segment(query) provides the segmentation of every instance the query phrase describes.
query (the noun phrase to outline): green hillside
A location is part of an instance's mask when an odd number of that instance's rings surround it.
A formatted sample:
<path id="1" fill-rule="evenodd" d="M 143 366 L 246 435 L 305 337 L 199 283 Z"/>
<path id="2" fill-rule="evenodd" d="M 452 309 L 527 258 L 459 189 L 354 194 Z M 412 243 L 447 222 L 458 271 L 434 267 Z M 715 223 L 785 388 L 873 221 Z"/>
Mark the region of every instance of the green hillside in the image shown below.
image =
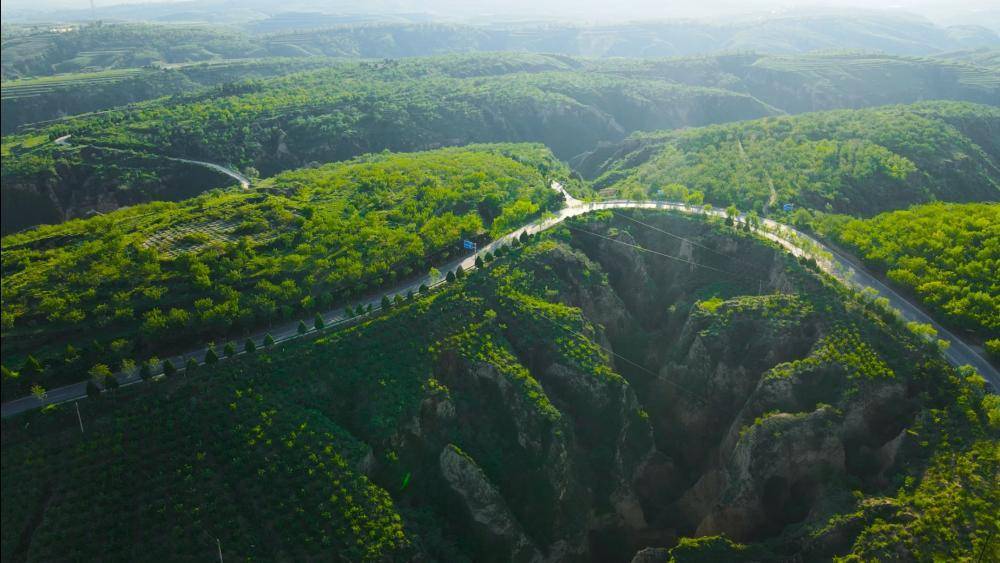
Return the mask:
<path id="1" fill-rule="evenodd" d="M 595 189 L 610 189 L 624 197 L 671 197 L 700 191 L 705 201 L 718 206 L 735 205 L 743 210 L 774 211 L 789 203 L 802 207 L 864 216 L 934 200 L 959 201 L 1000 200 L 1000 112 L 996 107 L 948 102 L 929 102 L 905 106 L 815 113 L 677 131 L 637 134 L 610 150 L 591 155 L 583 167 L 596 173 Z"/>
<path id="2" fill-rule="evenodd" d="M 63 73 L 52 76 L 6 81 L 0 85 L 0 108 L 2 112 L 2 133 L 12 133 L 22 126 L 117 107 L 164 96 L 202 91 L 223 83 L 266 78 L 334 64 L 332 60 L 309 58 L 295 59 L 274 58 L 261 60 L 245 59 L 151 67 L 129 68 L 91 72 Z"/>
<path id="3" fill-rule="evenodd" d="M 4 54 L 2 74 L 4 80 L 23 77 L 42 76 L 63 73 L 140 67 L 154 63 L 179 63 L 224 58 L 246 58 L 263 54 L 249 37 L 231 29 L 203 26 L 172 26 L 145 24 L 70 25 L 61 30 L 52 28 L 59 26 L 43 26 L 21 30 L 5 28 L 2 47 Z"/>
<path id="4" fill-rule="evenodd" d="M 644 121 L 659 127 L 695 125 L 774 113 L 765 106 L 745 94 L 647 80 L 624 80 L 599 74 L 516 72 L 454 77 L 448 68 L 442 71 L 388 62 L 371 67 L 334 68 L 261 82 L 243 83 L 195 96 L 168 100 L 131 110 L 58 123 L 43 132 L 78 135 L 79 142 L 150 151 L 164 150 L 165 154 L 257 166 L 263 171 L 287 166 L 286 161 L 329 160 L 364 149 L 420 147 L 430 143 L 453 144 L 473 139 L 500 140 L 518 136 L 547 143 L 557 155 L 568 159 L 604 139 L 622 135 Z M 280 151 L 274 138 L 280 127 L 287 147 Z M 567 127 L 580 135 L 565 135 Z M 543 117 L 550 123 L 532 122 Z M 491 60 L 482 61 L 491 70 Z"/>
<path id="5" fill-rule="evenodd" d="M 718 88 L 752 95 L 773 107 L 789 113 L 912 102 L 930 99 L 947 99 L 995 104 L 1000 100 L 1000 75 L 985 55 L 960 57 L 957 53 L 946 59 L 909 57 L 876 53 L 834 52 L 789 55 L 733 54 L 677 58 L 597 59 L 544 54 L 497 52 L 441 56 L 419 60 L 403 59 L 398 64 L 422 71 L 406 73 L 412 79 L 427 73 L 441 73 L 458 78 L 527 72 L 564 71 L 607 74 L 623 78 L 666 81 L 675 83 Z M 297 57 L 225 60 L 63 74 L 9 81 L 3 84 L 3 133 L 11 133 L 20 125 L 114 107 L 162 96 L 196 92 L 217 84 L 282 75 L 325 66 L 348 72 L 351 67 L 369 68 L 364 64 L 326 57 Z"/>
<path id="6" fill-rule="evenodd" d="M 895 283 L 918 297 L 937 317 L 958 328 L 975 332 L 982 339 L 1000 338 L 1000 278 L 996 275 L 1000 268 L 1000 203 L 945 204 L 934 203 L 879 215 L 867 220 L 818 220 L 815 226 L 852 251 Z"/>
<path id="7" fill-rule="evenodd" d="M 24 391 L 35 382 L 47 387 L 76 380 L 95 363 L 117 366 L 123 357 L 141 357 L 222 337 L 315 311 L 325 311 L 399 280 L 428 272 L 428 268 L 458 254 L 463 239 L 484 239 L 504 233 L 562 204 L 547 182 L 568 172 L 540 145 L 485 145 L 410 154 L 382 154 L 281 174 L 248 191 L 216 191 L 178 203 L 155 203 L 4 237 L 2 259 L 3 355 L 6 366 L 19 369 L 28 353 L 45 363 L 44 372 L 4 383 Z"/>
<path id="8" fill-rule="evenodd" d="M 658 558 L 776 561 L 794 552 L 810 559 L 962 559 L 998 553 L 988 538 L 997 527 L 997 397 L 983 395 L 981 378 L 950 368 L 933 345 L 908 332 L 892 314 L 824 282 L 783 253 L 744 233 L 692 219 L 649 213 L 643 221 L 697 243 L 690 258 L 729 274 L 668 260 L 635 247 L 677 254 L 685 243 L 632 222 L 594 217 L 502 254 L 482 271 L 349 330 L 303 339 L 81 403 L 82 435 L 73 409 L 64 406 L 2 422 L 3 558 L 42 561 L 62 558 L 106 560 L 212 558 L 220 547 L 228 560 L 522 560 L 562 553 L 584 560 L 626 560 L 640 548 L 656 544 Z M 761 288 L 759 269 L 775 275 Z"/>
<path id="9" fill-rule="evenodd" d="M 198 21 L 197 11 L 164 5 L 131 7 L 139 12 L 130 18 L 119 13 L 128 6 L 120 6 L 101 23 L 86 25 L 53 25 L 21 26 L 4 24 L 2 79 L 168 63 L 198 62 L 216 59 L 288 56 L 322 56 L 348 58 L 404 58 L 456 53 L 508 51 L 546 53 L 590 57 L 660 57 L 742 52 L 787 54 L 846 49 L 902 55 L 923 55 L 1000 46 L 1000 36 L 986 27 L 968 26 L 946 27 L 903 13 L 862 12 L 817 14 L 789 14 L 768 18 L 737 18 L 723 22 L 683 21 L 616 23 L 585 25 L 557 22 L 495 22 L 491 25 L 471 25 L 447 22 L 388 23 L 386 14 L 374 18 L 381 23 L 336 25 L 326 15 L 315 13 L 281 13 L 262 18 L 262 14 L 216 5 L 216 15 L 200 14 L 206 25 L 109 23 L 121 19 L 157 20 L 168 22 L 175 18 L 161 11 L 182 10 L 179 21 Z M 68 18 L 65 9 L 57 19 Z M 251 14 L 250 21 L 238 21 Z"/>
<path id="10" fill-rule="evenodd" d="M 175 200 L 227 183 L 218 179 L 181 179 L 144 167 L 135 169 L 121 162 L 121 150 L 137 158 L 181 157 L 259 170 L 264 176 L 314 163 L 348 159 L 368 152 L 421 150 L 473 142 L 542 141 L 564 160 L 608 139 L 618 139 L 639 126 L 674 127 L 771 115 L 775 111 L 744 94 L 651 80 L 635 81 L 597 74 L 519 72 L 507 75 L 503 60 L 484 59 L 445 64 L 443 72 L 420 64 L 377 63 L 305 73 L 268 81 L 224 85 L 209 91 L 64 121 L 27 134 L 4 136 L 3 181 L 3 228 L 6 233 L 35 224 L 42 215 L 48 222 L 86 215 L 87 211 L 147 200 Z M 36 140 L 53 140 L 70 134 L 69 146 Z M 519 60 L 516 68 L 530 67 L 529 61 Z"/>
<path id="11" fill-rule="evenodd" d="M 856 108 L 939 99 L 948 99 L 997 105 L 1000 101 L 1000 74 L 986 58 L 973 58 L 969 61 L 846 51 L 831 51 L 796 55 L 738 54 L 668 59 L 604 59 L 591 61 L 592 68 L 626 77 L 667 79 L 683 83 L 718 87 L 750 94 L 762 101 L 789 113 L 798 113 L 843 108 Z"/>
<path id="12" fill-rule="evenodd" d="M 206 161 L 270 174 L 316 162 L 347 159 L 367 152 L 420 150 L 478 142 L 531 141 L 545 143 L 559 157 L 592 174 L 595 157 L 632 132 L 706 125 L 805 111 L 917 101 L 934 98 L 996 103 L 1000 94 L 1000 73 L 966 64 L 918 58 L 852 54 L 780 56 L 740 55 L 677 59 L 625 60 L 577 59 L 554 55 L 496 53 L 415 59 L 343 62 L 312 58 L 208 63 L 159 69 L 133 69 L 15 81 L 4 85 L 6 132 L 27 121 L 94 109 L 102 111 L 63 119 L 3 137 L 3 230 L 9 232 L 40 223 L 49 223 L 149 200 L 177 200 L 223 184 L 227 181 L 208 173 L 189 181 L 152 163 L 137 168 L 119 163 L 123 149 L 134 159 L 150 163 L 168 156 Z M 65 135 L 71 135 L 68 146 L 47 143 Z"/>

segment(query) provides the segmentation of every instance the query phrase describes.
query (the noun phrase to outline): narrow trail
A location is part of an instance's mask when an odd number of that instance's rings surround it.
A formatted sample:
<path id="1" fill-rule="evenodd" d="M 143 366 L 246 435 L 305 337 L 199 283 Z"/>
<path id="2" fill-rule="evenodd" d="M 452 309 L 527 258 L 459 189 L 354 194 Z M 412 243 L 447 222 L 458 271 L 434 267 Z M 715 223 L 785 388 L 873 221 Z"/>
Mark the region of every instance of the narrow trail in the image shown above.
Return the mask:
<path id="1" fill-rule="evenodd" d="M 939 337 L 951 343 L 944 356 L 955 366 L 972 365 L 996 390 L 1000 390 L 1000 373 L 964 341 L 935 321 L 920 308 L 866 272 L 855 262 L 796 229 L 769 219 L 764 219 L 759 235 L 778 244 L 795 256 L 815 259 L 822 270 L 846 285 L 857 289 L 870 288 L 879 295 L 887 298 L 906 320 L 931 324 L 938 332 Z M 460 265 L 466 271 L 474 269 L 476 258 L 507 244 L 523 233 L 533 234 L 550 229 L 570 218 L 601 210 L 628 209 L 666 210 L 699 216 L 725 218 L 725 211 L 680 203 L 661 201 L 612 200 L 596 202 L 586 202 L 573 198 L 558 181 L 550 185 L 564 196 L 566 205 L 554 215 L 528 224 L 480 248 L 475 253 L 437 266 L 441 272 L 453 271 Z M 86 397 L 86 380 L 50 390 L 43 401 L 31 396 L 2 403 L 2 417 L 7 417 L 48 405 L 78 400 Z M 433 278 L 429 274 L 376 291 L 352 303 L 372 307 L 373 312 L 381 310 L 380 303 L 382 295 L 405 294 L 410 291 L 417 292 L 421 285 L 435 287 L 445 282 L 441 277 Z M 299 321 L 303 321 L 311 326 L 312 316 L 261 329 L 247 337 L 260 347 L 267 333 L 278 343 L 313 334 L 317 331 L 312 327 L 304 334 L 298 334 Z M 338 308 L 320 314 L 328 331 L 351 325 L 354 319 L 347 316 L 342 303 Z M 168 358 L 181 371 L 190 358 L 201 363 L 208 348 L 203 346 Z M 126 386 L 143 382 L 138 374 L 120 374 L 116 375 L 121 385 Z"/>
<path id="2" fill-rule="evenodd" d="M 772 179 L 765 168 L 763 172 L 769 188 L 769 200 L 764 210 L 774 207 L 778 201 L 778 195 L 773 183 Z M 747 155 L 743 145 L 741 139 L 737 138 L 738 149 L 742 158 L 747 164 L 748 166 L 752 166 L 752 163 Z"/>

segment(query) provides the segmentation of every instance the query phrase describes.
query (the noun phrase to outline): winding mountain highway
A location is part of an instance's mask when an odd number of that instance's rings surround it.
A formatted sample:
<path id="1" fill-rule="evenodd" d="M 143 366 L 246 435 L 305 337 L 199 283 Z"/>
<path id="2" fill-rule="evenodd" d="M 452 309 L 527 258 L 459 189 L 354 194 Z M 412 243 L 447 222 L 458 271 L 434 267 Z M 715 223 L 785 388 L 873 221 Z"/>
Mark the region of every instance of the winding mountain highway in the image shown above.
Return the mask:
<path id="1" fill-rule="evenodd" d="M 980 355 L 963 341 L 931 318 L 917 306 L 875 278 L 854 261 L 791 227 L 765 218 L 758 234 L 775 242 L 797 257 L 809 257 L 815 259 L 820 268 L 845 284 L 858 289 L 870 288 L 883 297 L 907 320 L 931 324 L 938 332 L 938 337 L 951 342 L 945 353 L 948 360 L 955 366 L 971 365 L 991 384 L 994 390 L 1000 390 L 1000 373 Z M 596 211 L 622 209 L 643 209 L 666 210 L 692 215 L 724 217 L 725 211 L 680 203 L 660 201 L 610 200 L 595 202 L 585 202 L 575 198 L 558 182 L 552 182 L 551 187 L 564 195 L 565 206 L 555 214 L 526 225 L 480 248 L 474 253 L 438 266 L 442 272 L 455 270 L 459 266 L 468 271 L 475 268 L 476 258 L 507 244 L 523 233 L 534 234 L 551 228 L 570 218 Z M 86 380 L 49 390 L 43 400 L 30 396 L 3 403 L 2 414 L 4 418 L 47 405 L 77 400 L 86 397 Z M 392 287 L 385 288 L 356 301 L 379 311 L 381 296 L 417 292 L 422 284 L 434 288 L 445 280 L 427 274 Z M 278 343 L 301 337 L 298 331 L 299 319 L 260 330 L 248 337 L 260 347 L 268 332 Z M 344 303 L 337 309 L 321 314 L 328 331 L 351 323 L 354 319 L 347 317 Z M 206 345 L 185 353 L 166 358 L 180 369 L 192 358 L 201 363 L 208 349 Z M 119 373 L 116 377 L 121 385 L 126 386 L 143 382 L 138 375 Z M 306 334 L 316 333 L 311 317 L 304 320 L 310 327 Z"/>
<path id="2" fill-rule="evenodd" d="M 244 191 L 250 188 L 250 180 L 242 174 L 232 169 L 210 162 L 163 156 L 164 159 L 206 167 L 226 175 L 236 180 Z"/>
<path id="3" fill-rule="evenodd" d="M 249 189 L 250 185 L 250 180 L 244 175 L 234 170 L 221 165 L 209 162 L 162 155 L 155 155 L 159 158 L 172 161 L 190 164 L 207 168 L 214 170 L 232 178 L 237 181 L 244 190 Z M 126 150 L 110 147 L 105 147 L 94 145 L 76 145 L 79 146 L 87 146 L 101 150 L 116 152 L 131 152 Z M 70 134 L 58 138 L 53 141 L 55 144 L 63 146 L 74 146 L 69 143 Z"/>

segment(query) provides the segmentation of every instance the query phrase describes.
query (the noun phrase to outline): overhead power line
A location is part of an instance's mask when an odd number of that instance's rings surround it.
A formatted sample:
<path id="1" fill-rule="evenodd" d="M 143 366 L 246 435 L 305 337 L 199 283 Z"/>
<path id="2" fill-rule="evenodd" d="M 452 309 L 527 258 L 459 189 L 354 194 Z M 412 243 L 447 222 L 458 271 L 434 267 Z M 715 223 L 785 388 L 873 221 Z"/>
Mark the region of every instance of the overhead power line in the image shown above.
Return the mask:
<path id="1" fill-rule="evenodd" d="M 679 262 L 725 274 L 734 277 L 742 279 L 748 279 L 748 275 L 740 274 L 693 261 L 688 259 L 668 254 L 623 241 L 597 233 L 583 229 L 578 228 L 567 224 L 566 227 L 572 231 L 583 233 L 629 247 L 640 251 L 649 253 Z M 769 281 L 762 278 L 754 277 L 749 278 L 762 281 Z"/>
<path id="2" fill-rule="evenodd" d="M 717 255 L 724 258 L 737 262 L 763 273 L 766 271 L 758 265 L 724 253 L 702 244 L 696 242 L 692 240 L 639 220 L 627 215 L 612 211 L 614 215 L 636 223 L 663 234 L 670 236 Z"/>
<path id="3" fill-rule="evenodd" d="M 585 335 L 548 317 L 541 313 L 538 317 L 548 321 L 557 327 L 578 337 L 593 342 L 614 357 L 623 361 L 658 379 L 667 383 L 690 395 L 704 405 L 708 404 L 708 400 L 700 394 L 664 377 L 639 363 L 619 354 L 612 349 L 603 347 L 598 341 L 591 339 Z"/>

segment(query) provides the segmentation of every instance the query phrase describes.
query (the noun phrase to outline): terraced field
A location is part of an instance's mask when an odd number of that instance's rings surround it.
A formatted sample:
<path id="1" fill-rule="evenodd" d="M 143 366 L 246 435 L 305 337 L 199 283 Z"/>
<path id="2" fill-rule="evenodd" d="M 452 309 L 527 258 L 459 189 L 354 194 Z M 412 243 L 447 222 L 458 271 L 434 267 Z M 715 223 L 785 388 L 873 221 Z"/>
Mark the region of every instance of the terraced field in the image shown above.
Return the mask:
<path id="1" fill-rule="evenodd" d="M 38 96 L 51 93 L 60 89 L 81 88 L 99 84 L 116 83 L 145 71 L 133 68 L 89 73 L 78 73 L 28 79 L 22 79 L 3 83 L 0 87 L 0 99 L 7 100 Z"/>
<path id="2" fill-rule="evenodd" d="M 194 222 L 168 228 L 154 233 L 141 243 L 143 247 L 156 249 L 159 255 L 168 258 L 175 258 L 183 254 L 197 252 L 219 244 L 234 244 L 247 234 L 239 231 L 241 223 L 235 220 L 220 219 L 206 222 Z M 280 236 L 281 231 L 271 231 L 264 233 L 258 233 L 251 237 L 255 244 L 262 244 L 272 241 Z"/>
<path id="3" fill-rule="evenodd" d="M 888 57 L 871 54 L 859 54 L 855 55 L 820 55 L 774 56 L 762 57 L 751 66 L 785 72 L 826 75 L 840 73 L 848 76 L 853 74 L 870 72 L 886 74 L 886 78 L 900 78 L 897 73 L 930 65 L 938 66 L 938 73 L 954 73 L 958 83 L 973 87 L 996 88 L 1000 85 L 1000 74 L 989 68 L 960 62 L 945 61 L 923 57 Z"/>

